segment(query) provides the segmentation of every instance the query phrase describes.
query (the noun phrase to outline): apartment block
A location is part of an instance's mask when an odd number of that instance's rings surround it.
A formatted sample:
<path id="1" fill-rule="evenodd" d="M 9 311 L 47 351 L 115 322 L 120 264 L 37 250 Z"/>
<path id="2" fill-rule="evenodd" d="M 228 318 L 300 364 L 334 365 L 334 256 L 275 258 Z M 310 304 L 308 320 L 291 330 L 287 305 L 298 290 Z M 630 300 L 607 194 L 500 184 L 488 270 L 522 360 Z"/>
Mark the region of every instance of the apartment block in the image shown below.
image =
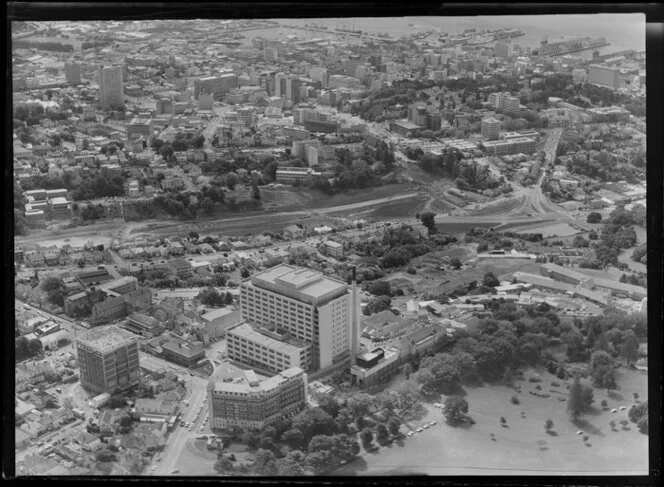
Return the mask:
<path id="1" fill-rule="evenodd" d="M 77 342 L 78 359 L 81 383 L 84 388 L 99 393 L 111 393 L 117 388 L 126 389 L 138 384 L 140 371 L 138 342 L 136 336 L 115 326 L 105 326 L 96 328 L 88 331 L 78 337 Z"/>

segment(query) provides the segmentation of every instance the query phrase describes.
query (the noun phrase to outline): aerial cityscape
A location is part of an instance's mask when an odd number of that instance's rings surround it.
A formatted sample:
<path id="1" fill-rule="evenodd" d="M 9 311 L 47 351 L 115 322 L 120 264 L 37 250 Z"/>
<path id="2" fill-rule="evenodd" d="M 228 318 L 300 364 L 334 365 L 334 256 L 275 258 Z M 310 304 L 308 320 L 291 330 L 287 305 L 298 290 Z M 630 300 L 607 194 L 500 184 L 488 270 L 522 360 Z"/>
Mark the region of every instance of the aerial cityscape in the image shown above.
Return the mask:
<path id="1" fill-rule="evenodd" d="M 143 476 L 166 477 L 460 475 L 647 475 L 649 470 L 647 347 L 646 146 L 645 17 L 634 13 L 567 16 L 350 18 L 241 20 L 11 21 L 15 312 L 15 476 Z"/>

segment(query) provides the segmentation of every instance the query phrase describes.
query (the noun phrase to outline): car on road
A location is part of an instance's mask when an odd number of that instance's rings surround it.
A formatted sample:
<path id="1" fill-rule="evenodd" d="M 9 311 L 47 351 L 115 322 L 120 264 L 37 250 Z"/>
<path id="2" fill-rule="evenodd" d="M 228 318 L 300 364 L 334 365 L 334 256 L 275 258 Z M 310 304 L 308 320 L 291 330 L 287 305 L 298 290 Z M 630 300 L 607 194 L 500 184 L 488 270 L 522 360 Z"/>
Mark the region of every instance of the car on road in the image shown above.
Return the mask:
<path id="1" fill-rule="evenodd" d="M 414 432 L 412 431 L 408 431 L 407 436 L 411 437 L 412 436 L 414 435 Z"/>
<path id="2" fill-rule="evenodd" d="M 578 430 L 576 433 L 576 435 L 582 435 L 585 433 L 581 430 Z"/>
<path id="3" fill-rule="evenodd" d="M 435 420 L 431 422 L 430 425 L 433 426 L 437 424 L 437 423 Z"/>
<path id="4" fill-rule="evenodd" d="M 618 411 L 618 409 L 615 409 L 615 408 L 610 411 L 613 413 L 617 413 Z"/>
<path id="5" fill-rule="evenodd" d="M 424 424 L 423 427 L 425 429 L 427 429 L 431 426 L 428 424 Z"/>
<path id="6" fill-rule="evenodd" d="M 423 431 L 424 430 L 420 427 L 419 426 L 416 430 L 417 433 L 418 431 L 418 433 Z"/>
<path id="7" fill-rule="evenodd" d="M 627 409 L 626 406 L 621 406 L 619 409 L 622 411 L 626 410 Z"/>
<path id="8" fill-rule="evenodd" d="M 173 469 L 171 472 L 171 474 L 175 474 L 180 472 L 180 470 L 178 469 Z"/>

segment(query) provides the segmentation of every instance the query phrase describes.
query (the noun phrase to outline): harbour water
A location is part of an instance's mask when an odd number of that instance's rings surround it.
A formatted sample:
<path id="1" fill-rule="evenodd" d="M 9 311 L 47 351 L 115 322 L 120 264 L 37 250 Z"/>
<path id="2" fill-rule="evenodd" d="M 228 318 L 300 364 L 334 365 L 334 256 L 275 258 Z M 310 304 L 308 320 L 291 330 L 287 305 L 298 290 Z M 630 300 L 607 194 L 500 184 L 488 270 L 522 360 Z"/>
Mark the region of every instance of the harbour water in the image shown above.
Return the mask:
<path id="1" fill-rule="evenodd" d="M 284 19 L 278 21 L 283 25 L 294 25 L 303 26 L 308 23 L 327 27 L 331 29 L 340 28 L 359 30 L 370 34 L 387 33 L 393 38 L 411 34 L 428 29 L 433 29 L 440 33 L 460 34 L 467 29 L 483 30 L 488 29 L 511 28 L 523 31 L 525 35 L 511 39 L 517 46 L 534 48 L 539 46 L 541 40 L 546 37 L 550 43 L 572 37 L 605 37 L 609 45 L 598 49 L 601 55 L 629 49 L 645 50 L 645 16 L 641 14 L 587 14 L 589 15 L 503 16 L 451 17 L 420 17 L 317 19 Z M 291 35 L 306 38 L 317 37 L 334 39 L 333 33 L 309 32 L 299 29 L 277 28 L 245 33 L 248 43 L 252 37 L 259 36 L 276 39 Z M 575 56 L 591 58 L 592 50 L 575 53 Z"/>

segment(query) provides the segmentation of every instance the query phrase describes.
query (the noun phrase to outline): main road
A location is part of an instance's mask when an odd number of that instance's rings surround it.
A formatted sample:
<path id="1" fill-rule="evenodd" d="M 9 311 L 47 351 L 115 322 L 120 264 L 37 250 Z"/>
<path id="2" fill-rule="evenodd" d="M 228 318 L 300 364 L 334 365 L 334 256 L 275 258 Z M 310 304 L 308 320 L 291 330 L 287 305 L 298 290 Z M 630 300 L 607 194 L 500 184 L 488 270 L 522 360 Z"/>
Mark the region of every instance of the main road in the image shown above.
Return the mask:
<path id="1" fill-rule="evenodd" d="M 166 443 L 164 451 L 158 454 L 153 458 L 153 462 L 147 473 L 151 475 L 166 476 L 170 476 L 188 440 L 200 435 L 197 429 L 207 411 L 207 403 L 203 403 L 206 397 L 207 391 L 208 380 L 196 376 L 192 376 L 187 378 L 188 396 L 186 401 L 181 419 L 191 424 L 191 433 L 187 428 L 176 425 L 175 430 L 171 433 Z M 203 409 L 197 421 L 196 418 L 196 411 L 199 406 L 203 406 Z"/>

